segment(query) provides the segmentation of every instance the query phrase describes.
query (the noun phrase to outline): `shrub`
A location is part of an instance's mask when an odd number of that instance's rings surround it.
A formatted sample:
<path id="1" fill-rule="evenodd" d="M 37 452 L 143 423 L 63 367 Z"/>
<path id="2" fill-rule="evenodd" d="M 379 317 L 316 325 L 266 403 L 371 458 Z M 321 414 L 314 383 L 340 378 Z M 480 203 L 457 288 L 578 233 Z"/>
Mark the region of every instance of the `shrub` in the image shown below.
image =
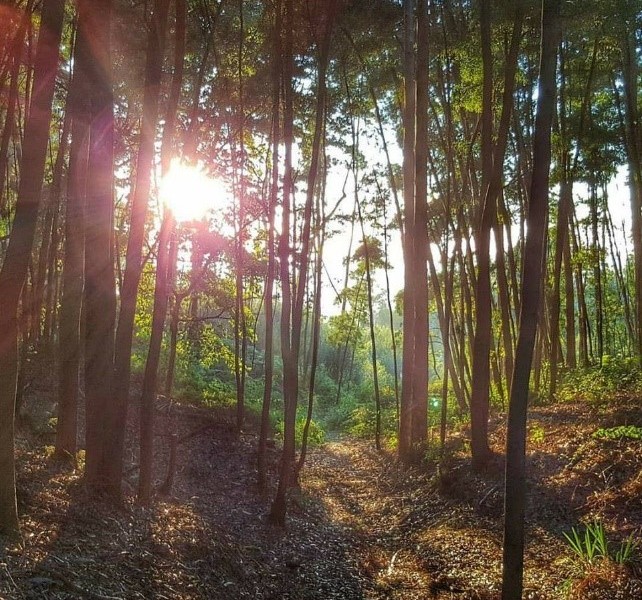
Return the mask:
<path id="1" fill-rule="evenodd" d="M 562 401 L 572 401 L 582 399 L 593 401 L 598 401 L 618 393 L 632 393 L 642 390 L 642 374 L 634 362 L 630 359 L 614 358 L 604 355 L 601 367 L 591 367 L 574 371 L 567 373 L 560 385 L 557 394 L 557 398 Z"/>
<path id="2" fill-rule="evenodd" d="M 323 445 L 325 441 L 325 430 L 313 419 L 310 423 L 307 442 L 308 448 L 317 447 Z M 301 448 L 306 419 L 302 417 L 298 417 L 295 426 L 295 443 L 297 448 Z M 278 436 L 283 440 L 284 430 L 284 423 L 282 419 L 277 422 L 276 428 Z"/>
<path id="3" fill-rule="evenodd" d="M 626 439 L 631 440 L 642 440 L 642 427 L 639 427 L 632 425 L 620 426 L 609 428 L 600 428 L 591 435 L 595 439 L 618 440 L 622 440 Z"/>

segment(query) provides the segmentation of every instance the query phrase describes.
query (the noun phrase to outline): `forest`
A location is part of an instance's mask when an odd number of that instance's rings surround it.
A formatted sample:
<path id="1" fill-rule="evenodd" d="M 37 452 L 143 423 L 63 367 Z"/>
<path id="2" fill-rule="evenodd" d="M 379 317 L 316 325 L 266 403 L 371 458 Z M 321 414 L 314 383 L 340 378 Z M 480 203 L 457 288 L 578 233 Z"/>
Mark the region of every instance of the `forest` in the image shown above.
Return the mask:
<path id="1" fill-rule="evenodd" d="M 641 600 L 642 592 L 642 2 L 636 0 L 0 0 L 0 600 L 27 599 L 520 600 Z"/>

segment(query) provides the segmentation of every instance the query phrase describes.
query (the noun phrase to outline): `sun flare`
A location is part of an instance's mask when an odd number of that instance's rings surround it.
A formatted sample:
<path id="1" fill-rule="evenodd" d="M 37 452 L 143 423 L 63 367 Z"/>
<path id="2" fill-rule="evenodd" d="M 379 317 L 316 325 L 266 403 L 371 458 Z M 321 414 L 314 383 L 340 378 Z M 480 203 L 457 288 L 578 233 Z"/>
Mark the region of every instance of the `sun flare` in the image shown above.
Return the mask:
<path id="1" fill-rule="evenodd" d="M 161 200 L 172 212 L 176 220 L 180 222 L 199 220 L 207 215 L 210 211 L 227 203 L 229 195 L 222 182 L 208 176 L 201 166 L 186 165 L 176 158 L 171 164 L 170 168 L 161 181 L 160 190 Z"/>

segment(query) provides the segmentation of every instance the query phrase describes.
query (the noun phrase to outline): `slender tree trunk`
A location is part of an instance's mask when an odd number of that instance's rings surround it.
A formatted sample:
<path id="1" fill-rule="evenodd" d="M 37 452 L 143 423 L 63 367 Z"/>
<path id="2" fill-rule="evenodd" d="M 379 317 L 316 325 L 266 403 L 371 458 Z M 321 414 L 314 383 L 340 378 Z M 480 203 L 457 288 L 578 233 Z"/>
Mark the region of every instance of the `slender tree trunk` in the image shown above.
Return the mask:
<path id="1" fill-rule="evenodd" d="M 247 341 L 245 311 L 244 286 L 244 253 L 245 217 L 245 142 L 244 137 L 245 133 L 244 122 L 245 117 L 243 76 L 244 26 L 244 0 L 239 0 L 239 31 L 237 65 L 238 91 L 239 99 L 238 109 L 239 131 L 239 152 L 240 156 L 239 171 L 239 197 L 237 217 L 235 286 L 236 290 L 234 328 L 234 358 L 237 403 L 236 410 L 236 425 L 238 433 L 242 430 L 245 410 L 245 378 Z"/>
<path id="2" fill-rule="evenodd" d="M 600 256 L 602 249 L 600 245 L 599 234 L 599 227 L 598 204 L 597 188 L 594 184 L 591 191 L 590 206 L 590 212 L 592 236 L 593 273 L 595 300 L 595 321 L 597 358 L 601 367 L 602 359 L 604 352 L 604 333 L 602 276 L 601 261 Z"/>
<path id="3" fill-rule="evenodd" d="M 428 305 L 428 254 L 430 250 L 428 234 L 428 187 L 428 80 L 429 58 L 428 52 L 429 32 L 428 0 L 417 0 L 417 59 L 415 169 L 415 182 L 413 238 L 415 261 L 415 269 L 413 275 L 416 279 L 414 286 L 414 340 L 412 390 L 411 454 L 413 459 L 421 458 L 426 444 L 428 421 L 428 330 L 429 324 Z"/>
<path id="4" fill-rule="evenodd" d="M 11 66 L 9 76 L 10 81 L 6 106 L 2 135 L 0 139 L 0 217 L 5 217 L 9 214 L 8 195 L 4 192 L 9 170 L 8 152 L 10 143 L 15 131 L 16 117 L 16 110 L 18 106 L 20 68 L 22 61 L 23 46 L 28 26 L 31 22 L 34 0 L 28 0 L 11 46 L 10 61 Z"/>
<path id="5" fill-rule="evenodd" d="M 491 454 L 488 442 L 488 428 L 490 384 L 491 313 L 492 309 L 490 270 L 490 234 L 494 218 L 495 207 L 489 184 L 493 176 L 492 136 L 493 132 L 492 96 L 493 95 L 490 0 L 482 0 L 480 4 L 480 23 L 483 72 L 481 131 L 482 175 L 482 186 L 485 194 L 480 205 L 479 222 L 475 239 L 475 250 L 478 264 L 477 283 L 475 290 L 475 323 L 472 359 L 471 434 L 471 447 L 473 464 L 478 470 L 486 464 Z"/>
<path id="6" fill-rule="evenodd" d="M 159 99 L 169 4 L 169 0 L 154 0 L 147 40 L 143 105 L 134 183 L 132 192 L 130 224 L 126 255 L 126 260 L 115 341 L 114 390 L 113 406 L 118 420 L 109 440 L 113 455 L 110 478 L 119 488 L 123 467 L 123 453 L 131 373 L 131 355 L 138 288 L 143 266 L 142 253 L 153 162 L 159 107 Z"/>
<path id="7" fill-rule="evenodd" d="M 319 348 L 321 321 L 322 268 L 324 239 L 325 237 L 325 232 L 321 231 L 318 236 L 317 243 L 317 254 L 314 275 L 315 279 L 314 284 L 314 298 L 313 315 L 312 348 L 311 363 L 308 396 L 308 404 L 306 418 L 303 430 L 302 437 L 301 450 L 296 470 L 296 480 L 299 481 L 300 474 L 304 466 L 307 453 L 309 433 L 312 418 Z M 319 220 L 323 220 L 323 215 L 319 214 Z"/>
<path id="8" fill-rule="evenodd" d="M 169 299 L 170 288 L 176 263 L 174 244 L 176 224 L 170 209 L 165 207 L 162 218 L 158 241 L 157 257 L 151 330 L 149 347 L 144 374 L 140 405 L 140 465 L 138 493 L 138 501 L 144 505 L 150 505 L 153 483 L 154 431 L 154 403 L 157 395 L 158 375 L 163 335 Z M 176 114 L 180 97 L 184 58 L 186 5 L 184 0 L 178 0 L 176 4 L 176 46 L 174 60 L 174 70 L 161 147 L 161 168 L 163 177 L 167 174 L 174 145 Z M 171 488 L 173 467 L 171 463 L 165 488 Z M 170 453 L 174 461 L 176 452 L 174 443 Z"/>
<path id="9" fill-rule="evenodd" d="M 490 384 L 490 352 L 492 344 L 492 299 L 490 275 L 490 234 L 496 220 L 497 200 L 501 192 L 504 160 L 513 105 L 513 95 L 523 16 L 523 6 L 521 0 L 515 3 L 514 21 L 505 77 L 502 110 L 496 145 L 492 144 L 493 127 L 492 96 L 493 79 L 490 0 L 483 0 L 481 4 L 481 40 L 483 67 L 482 128 L 482 185 L 484 196 L 478 233 L 475 242 L 478 265 L 478 272 L 475 299 L 475 312 L 476 318 L 473 355 L 473 372 L 471 406 L 471 445 L 473 464 L 477 469 L 483 467 L 491 454 L 488 444 L 488 427 Z"/>
<path id="10" fill-rule="evenodd" d="M 583 368 L 589 367 L 589 349 L 588 351 L 589 337 L 587 323 L 588 323 L 583 274 L 583 267 L 582 263 L 578 261 L 575 265 L 575 274 L 577 293 L 577 300 L 579 311 L 578 317 L 579 331 L 579 345 L 580 363 Z M 573 210 L 572 209 L 569 219 L 569 227 L 573 248 L 572 256 L 579 256 L 580 250 L 577 233 L 575 229 Z"/>
<path id="11" fill-rule="evenodd" d="M 81 353 L 81 312 L 84 283 L 85 241 L 84 237 L 85 221 L 85 202 L 89 145 L 89 107 L 87 102 L 90 92 L 87 88 L 87 77 L 86 68 L 89 49 L 86 35 L 79 35 L 74 50 L 74 71 L 69 98 L 68 110 L 72 116 L 72 133 L 66 209 L 63 284 L 59 334 L 59 351 L 60 357 L 57 435 L 56 442 L 56 454 L 75 460 L 77 431 L 77 414 Z"/>
<path id="12" fill-rule="evenodd" d="M 184 74 L 185 48 L 187 7 L 186 0 L 175 0 L 175 33 L 173 73 L 162 138 L 161 151 L 161 171 L 164 176 L 169 170 L 176 146 L 176 118 L 178 111 Z M 164 391 L 167 398 L 171 399 L 174 376 L 180 306 L 184 297 L 178 294 L 174 294 L 170 312 L 170 344 L 167 369 L 164 387 Z M 178 253 L 178 234 L 174 225 L 169 241 L 168 258 L 167 290 L 168 296 L 172 291 L 175 284 L 176 272 L 176 264 Z M 168 477 L 164 485 L 165 494 L 171 490 L 172 478 Z"/>
<path id="13" fill-rule="evenodd" d="M 294 138 L 293 74 L 294 64 L 293 47 L 294 9 L 293 0 L 284 0 L 284 45 L 282 57 L 282 85 L 284 89 L 284 111 L 283 126 L 284 148 L 284 172 L 281 235 L 279 243 L 280 275 L 282 296 L 280 334 L 283 369 L 284 436 L 277 491 L 270 510 L 269 520 L 278 525 L 284 526 L 287 506 L 286 501 L 286 493 L 290 484 L 291 472 L 295 454 L 295 433 L 294 429 L 298 396 L 297 361 L 293 354 L 291 335 L 292 329 L 292 290 L 289 266 L 291 252 L 290 239 L 293 193 L 293 158 L 292 154 Z"/>
<path id="14" fill-rule="evenodd" d="M 267 483 L 267 441 L 270 424 L 270 409 L 272 398 L 272 391 L 274 368 L 274 300 L 273 295 L 276 270 L 275 242 L 276 210 L 278 199 L 279 175 L 279 145 L 281 140 L 280 115 L 281 35 L 282 25 L 281 21 L 282 1 L 277 0 L 275 7 L 273 37 L 272 41 L 273 45 L 272 116 L 272 156 L 271 183 L 268 210 L 268 228 L 267 251 L 268 261 L 265 290 L 265 369 L 263 401 L 257 455 L 257 483 L 260 491 L 264 491 Z"/>
<path id="15" fill-rule="evenodd" d="M 383 215 L 384 227 L 383 231 L 384 247 L 384 270 L 386 285 L 386 300 L 389 316 L 389 324 L 391 344 L 393 356 L 394 383 L 397 433 L 399 435 L 400 406 L 398 362 L 397 353 L 397 343 L 394 322 L 394 316 L 391 295 L 391 290 L 389 276 L 389 262 L 387 224 L 387 219 L 385 205 L 384 201 L 383 208 Z"/>
<path id="16" fill-rule="evenodd" d="M 173 304 L 171 311 L 170 324 L 170 337 L 168 363 L 165 384 L 165 395 L 171 399 L 173 389 L 175 369 L 178 335 L 178 331 L 181 307 L 182 302 L 186 296 L 175 292 Z M 174 266 L 176 259 L 175 251 L 178 246 L 172 241 L 170 248 L 170 265 Z"/>
<path id="17" fill-rule="evenodd" d="M 174 220 L 169 209 L 165 210 L 159 235 L 152 321 L 150 340 L 144 375 L 140 406 L 140 468 L 138 492 L 138 501 L 144 505 L 150 505 L 152 489 L 153 459 L 153 444 L 154 428 L 153 423 L 154 409 L 157 387 L 158 369 L 168 301 L 168 277 L 169 249 L 168 244 L 174 225 Z"/>
<path id="18" fill-rule="evenodd" d="M 91 91 L 90 104 L 90 141 L 87 180 L 93 183 L 87 187 L 85 221 L 85 286 L 84 290 L 85 338 L 86 454 L 86 481 L 92 490 L 113 498 L 120 498 L 120 477 L 114 478 L 113 463 L 118 460 L 110 441 L 119 425 L 117 412 L 113 404 L 112 385 L 116 299 L 113 247 L 114 189 L 114 124 L 110 33 L 113 5 L 111 0 L 84 1 L 80 4 L 79 35 L 85 36 L 92 49 L 87 65 L 88 87 Z"/>
<path id="19" fill-rule="evenodd" d="M 14 451 L 14 414 L 16 398 L 18 362 L 18 327 L 17 316 L 20 297 L 26 280 L 37 223 L 40 204 L 50 126 L 54 88 L 58 67 L 59 51 L 64 13 L 64 0 L 45 0 L 42 5 L 40 30 L 34 65 L 34 88 L 23 142 L 18 197 L 9 243 L 0 274 L 0 389 L 0 534 L 12 538 L 20 536 L 16 503 Z"/>
<path id="20" fill-rule="evenodd" d="M 378 374 L 376 341 L 372 291 L 372 282 L 370 256 L 370 252 L 367 238 L 365 234 L 364 222 L 359 199 L 357 196 L 356 200 L 358 213 L 365 253 L 365 270 L 367 290 L 367 298 L 369 325 L 370 340 L 371 344 L 371 355 L 373 374 L 373 379 L 375 402 L 375 445 L 377 450 L 381 451 L 381 403 Z"/>
<path id="21" fill-rule="evenodd" d="M 629 175 L 631 215 L 631 235 L 634 253 L 634 278 L 636 305 L 637 352 L 639 360 L 642 361 L 642 162 L 642 137 L 640 133 L 639 112 L 639 94 L 638 89 L 639 67 L 635 21 L 630 15 L 622 15 L 623 31 L 621 37 L 622 50 L 621 54 L 623 65 L 622 71 L 625 101 L 624 106 L 626 147 Z"/>
<path id="22" fill-rule="evenodd" d="M 414 329 L 415 303 L 414 284 L 417 278 L 413 238 L 415 217 L 414 213 L 415 177 L 415 136 L 416 100 L 415 32 L 415 0 L 404 0 L 404 66 L 403 152 L 404 231 L 403 246 L 404 268 L 403 309 L 402 386 L 400 407 L 399 454 L 401 460 L 412 462 L 412 408 L 414 404 L 413 392 L 414 388 L 412 383 L 414 366 L 413 358 L 415 347 Z"/>
<path id="23" fill-rule="evenodd" d="M 566 242 L 563 249 L 565 289 L 565 304 L 566 326 L 566 363 L 569 369 L 573 369 L 577 368 L 576 348 L 575 307 L 575 298 L 573 282 L 573 271 L 569 236 L 566 236 Z M 568 227 L 568 220 L 565 226 Z"/>
<path id="24" fill-rule="evenodd" d="M 304 207 L 302 221 L 300 259 L 294 262 L 299 264 L 295 293 L 288 291 L 291 314 L 291 319 L 282 319 L 282 345 L 284 377 L 284 443 L 277 492 L 270 511 L 270 519 L 281 526 L 285 524 L 286 502 L 286 492 L 292 480 L 295 454 L 295 430 L 299 383 L 298 378 L 298 368 L 303 310 L 304 288 L 307 281 L 312 213 L 324 124 L 327 97 L 326 76 L 332 32 L 337 10 L 338 0 L 329 0 L 325 7 L 325 28 L 319 49 L 318 70 L 318 94 L 311 157 L 307 180 L 306 201 Z M 284 132 L 286 152 L 286 181 L 284 185 L 285 205 L 293 191 L 292 169 L 293 113 L 292 95 L 293 39 L 294 13 L 292 0 L 285 0 L 285 50 L 284 54 L 285 104 Z M 286 289 L 290 287 L 288 235 L 289 219 L 284 219 L 289 211 L 284 205 L 281 262 L 284 311 L 286 300 Z"/>
<path id="25" fill-rule="evenodd" d="M 559 325 L 560 298 L 563 251 L 567 244 L 567 228 L 572 200 L 572 181 L 568 180 L 566 167 L 563 165 L 568 162 L 563 159 L 562 163 L 564 171 L 563 179 L 560 185 L 560 197 L 556 230 L 556 235 L 553 277 L 553 288 L 550 318 L 551 324 L 550 380 L 549 385 L 548 398 L 552 401 L 555 395 L 558 376 L 558 364 L 559 360 L 558 353 Z"/>
<path id="26" fill-rule="evenodd" d="M 559 41 L 559 30 L 558 17 L 560 5 L 559 0 L 543 0 L 542 17 L 542 38 L 536 121 L 533 145 L 533 167 L 528 210 L 528 228 L 522 276 L 522 298 L 515 366 L 512 383 L 508 421 L 506 457 L 504 543 L 503 566 L 502 600 L 521 600 L 523 583 L 524 537 L 524 519 L 526 503 L 526 471 L 525 452 L 528 397 L 531 363 L 536 334 L 543 275 L 549 188 L 549 173 L 551 157 L 551 128 L 555 108 L 556 86 L 556 54 Z"/>

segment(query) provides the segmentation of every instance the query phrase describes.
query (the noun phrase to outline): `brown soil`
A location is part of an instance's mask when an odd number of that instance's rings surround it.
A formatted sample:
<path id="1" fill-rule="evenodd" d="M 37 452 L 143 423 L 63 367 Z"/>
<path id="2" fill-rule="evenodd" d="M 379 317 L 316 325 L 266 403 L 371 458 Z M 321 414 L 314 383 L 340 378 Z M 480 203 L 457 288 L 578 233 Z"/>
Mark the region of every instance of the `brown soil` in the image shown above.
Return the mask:
<path id="1" fill-rule="evenodd" d="M 391 452 L 376 452 L 370 442 L 341 438 L 311 452 L 300 490 L 292 492 L 286 529 L 271 527 L 266 518 L 273 489 L 262 497 L 255 488 L 255 434 L 236 435 L 224 414 L 182 407 L 172 417 L 160 407 L 157 415 L 158 445 L 158 482 L 162 481 L 167 457 L 167 432 L 175 432 L 180 440 L 173 496 L 158 496 L 149 510 L 134 503 L 135 467 L 128 472 L 127 501 L 115 508 L 87 496 L 79 471 L 46 457 L 51 434 L 23 435 L 18 442 L 18 489 L 24 544 L 0 552 L 0 599 L 275 599 L 305 600 L 398 599 L 499 599 L 502 535 L 502 460 L 497 457 L 482 475 L 471 472 L 463 433 L 450 437 L 450 458 L 438 477 L 433 466 L 417 469 L 402 469 Z M 642 425 L 640 401 L 623 397 L 607 406 L 568 404 L 532 409 L 530 419 L 528 538 L 524 597 L 533 599 L 578 598 L 642 600 L 642 583 L 634 568 L 602 563 L 579 574 L 562 534 L 581 521 L 602 520 L 614 547 L 629 534 L 642 532 L 642 442 L 633 440 L 607 441 L 590 437 L 597 428 L 623 424 Z M 503 446 L 504 421 L 494 421 L 493 448 L 499 454 Z M 272 450 L 271 470 L 276 471 L 277 452 Z"/>

